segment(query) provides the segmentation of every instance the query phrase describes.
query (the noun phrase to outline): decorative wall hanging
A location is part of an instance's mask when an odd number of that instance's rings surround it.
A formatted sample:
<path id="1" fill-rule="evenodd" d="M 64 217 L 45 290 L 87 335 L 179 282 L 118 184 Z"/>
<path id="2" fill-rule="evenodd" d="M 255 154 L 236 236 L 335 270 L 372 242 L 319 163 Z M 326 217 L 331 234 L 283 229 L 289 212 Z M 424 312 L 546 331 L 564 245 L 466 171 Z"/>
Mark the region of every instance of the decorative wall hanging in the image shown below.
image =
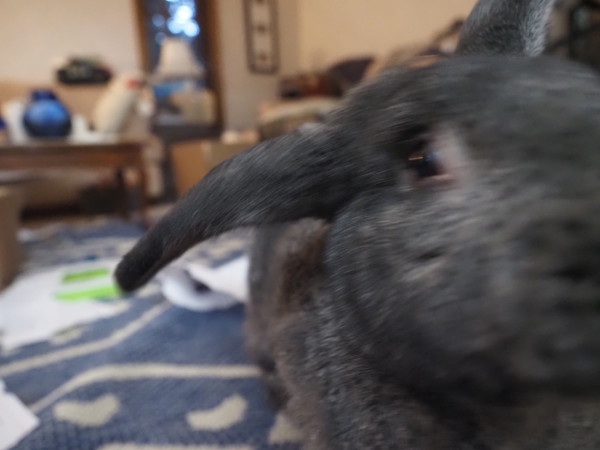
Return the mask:
<path id="1" fill-rule="evenodd" d="M 251 72 L 266 74 L 275 74 L 279 69 L 279 45 L 277 19 L 276 0 L 244 0 L 245 21 L 246 33 L 248 66 Z"/>

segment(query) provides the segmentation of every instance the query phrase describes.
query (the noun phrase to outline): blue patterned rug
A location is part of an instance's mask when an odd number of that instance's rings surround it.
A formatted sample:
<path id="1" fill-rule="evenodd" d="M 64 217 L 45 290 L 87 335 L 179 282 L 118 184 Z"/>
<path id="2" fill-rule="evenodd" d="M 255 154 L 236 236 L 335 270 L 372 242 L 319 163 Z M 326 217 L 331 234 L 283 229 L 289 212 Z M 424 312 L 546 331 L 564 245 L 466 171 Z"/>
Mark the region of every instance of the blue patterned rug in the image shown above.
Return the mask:
<path id="1" fill-rule="evenodd" d="M 15 448 L 22 449 L 101 450 L 220 449 L 298 449 L 293 431 L 281 416 L 274 416 L 266 405 L 262 386 L 243 348 L 243 306 L 238 306 L 221 312 L 197 313 L 172 306 L 155 293 L 130 299 L 127 308 L 120 315 L 67 331 L 46 342 L 28 346 L 0 356 L 0 379 L 40 418 L 40 425 Z M 81 228 L 62 228 L 26 245 L 28 260 L 26 271 L 32 272 L 52 265 L 122 255 L 142 233 L 139 228 L 119 221 Z M 186 256 L 216 266 L 244 254 L 252 235 L 243 231 L 228 235 L 195 248 Z"/>

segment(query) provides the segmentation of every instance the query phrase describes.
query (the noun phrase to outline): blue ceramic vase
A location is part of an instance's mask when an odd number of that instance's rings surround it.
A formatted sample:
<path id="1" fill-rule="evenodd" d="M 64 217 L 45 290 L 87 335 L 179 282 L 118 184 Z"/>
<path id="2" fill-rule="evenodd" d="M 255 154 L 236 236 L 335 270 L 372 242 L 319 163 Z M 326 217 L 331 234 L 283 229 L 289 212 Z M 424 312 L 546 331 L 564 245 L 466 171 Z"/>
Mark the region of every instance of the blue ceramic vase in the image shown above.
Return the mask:
<path id="1" fill-rule="evenodd" d="M 23 123 L 27 132 L 31 137 L 42 138 L 62 138 L 68 136 L 71 130 L 71 117 L 69 112 L 65 106 L 58 100 L 54 93 L 48 90 L 37 90 L 32 92 L 30 102 L 26 108 L 23 118 Z"/>

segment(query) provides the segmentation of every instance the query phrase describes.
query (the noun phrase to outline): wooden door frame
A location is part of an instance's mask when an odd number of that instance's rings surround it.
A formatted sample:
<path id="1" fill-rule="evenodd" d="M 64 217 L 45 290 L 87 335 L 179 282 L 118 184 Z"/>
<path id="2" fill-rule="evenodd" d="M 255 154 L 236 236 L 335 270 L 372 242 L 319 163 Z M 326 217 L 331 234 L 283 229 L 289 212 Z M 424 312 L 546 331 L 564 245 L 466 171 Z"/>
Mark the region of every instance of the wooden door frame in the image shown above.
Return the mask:
<path id="1" fill-rule="evenodd" d="M 218 22 L 218 0 L 203 0 L 196 3 L 197 7 L 197 17 L 201 28 L 207 37 L 203 43 L 202 54 L 205 55 L 205 62 L 207 70 L 207 82 L 216 97 L 217 111 L 217 122 L 220 128 L 223 126 L 222 68 L 220 50 L 220 38 Z M 151 70 L 149 53 L 146 42 L 144 4 L 144 0 L 130 0 L 134 2 L 135 18 L 135 23 L 138 45 L 138 51 L 141 59 L 143 69 L 147 74 Z"/>

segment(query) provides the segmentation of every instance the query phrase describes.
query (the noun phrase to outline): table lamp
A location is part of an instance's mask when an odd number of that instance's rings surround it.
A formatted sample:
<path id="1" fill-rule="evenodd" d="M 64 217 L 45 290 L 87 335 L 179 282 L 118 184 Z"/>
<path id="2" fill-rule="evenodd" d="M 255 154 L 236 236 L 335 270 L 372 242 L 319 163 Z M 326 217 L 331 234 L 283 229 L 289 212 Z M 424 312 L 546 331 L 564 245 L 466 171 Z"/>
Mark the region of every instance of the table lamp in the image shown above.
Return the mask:
<path id="1" fill-rule="evenodd" d="M 154 73 L 155 84 L 175 82 L 177 90 L 168 92 L 168 100 L 181 111 L 182 119 L 187 122 L 192 123 L 213 124 L 216 120 L 214 95 L 208 89 L 199 87 L 199 82 L 203 80 L 205 75 L 205 70 L 196 57 L 188 41 L 180 38 L 169 37 L 164 39 L 161 48 L 158 63 Z"/>
<path id="2" fill-rule="evenodd" d="M 184 78 L 190 80 L 201 78 L 205 75 L 205 70 L 196 58 L 189 42 L 183 39 L 169 37 L 164 39 L 160 51 L 158 64 L 155 70 L 155 75 L 162 79 Z"/>

